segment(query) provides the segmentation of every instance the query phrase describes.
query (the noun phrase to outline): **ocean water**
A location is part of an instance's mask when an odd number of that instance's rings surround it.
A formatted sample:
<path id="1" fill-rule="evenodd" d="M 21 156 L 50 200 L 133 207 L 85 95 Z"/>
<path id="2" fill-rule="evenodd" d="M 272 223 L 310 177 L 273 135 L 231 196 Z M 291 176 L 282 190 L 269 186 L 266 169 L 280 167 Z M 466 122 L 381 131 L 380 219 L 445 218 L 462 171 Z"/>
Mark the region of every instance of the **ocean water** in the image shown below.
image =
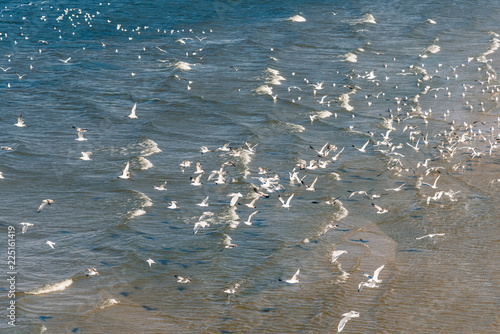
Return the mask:
<path id="1" fill-rule="evenodd" d="M 342 330 L 346 333 L 499 333 L 500 274 L 498 190 L 500 186 L 498 82 L 500 34 L 497 22 L 500 10 L 492 1 L 287 1 L 244 2 L 240 1 L 171 1 L 167 3 L 144 1 L 31 1 L 12 1 L 0 6 L 0 142 L 1 240 L 6 258 L 9 225 L 16 229 L 15 298 L 9 297 L 9 266 L 4 260 L 0 301 L 1 333 L 335 333 L 344 313 L 359 312 Z M 376 287 L 358 287 L 383 264 Z M 7 307 L 15 300 L 15 328 L 9 322 Z M 254 209 L 245 205 L 258 195 L 255 188 L 269 195 L 256 200 Z M 286 283 L 299 268 L 299 284 Z M 86 268 L 95 268 L 101 275 L 86 277 Z M 331 145 L 329 155 L 316 153 L 327 143 Z M 56 201 L 37 212 L 44 198 Z M 130 179 L 119 178 L 128 162 Z M 293 195 L 288 209 L 278 200 Z M 347 251 L 332 263 L 332 251 Z M 229 204 L 233 193 L 241 194 L 234 207 Z M 190 278 L 190 283 L 178 283 L 175 275 Z M 14 126 L 21 114 L 26 127 Z M 75 127 L 86 129 L 79 141 Z M 92 152 L 89 160 L 81 160 L 82 152 Z M 194 234 L 195 223 L 208 223 Z M 201 174 L 199 187 L 189 181 Z M 21 222 L 33 223 L 23 234 Z M 205 173 L 195 174 L 197 160 Z M 195 205 L 208 197 L 208 207 Z M 136 118 L 128 118 L 136 102 Z M 192 162 L 189 167 L 180 167 L 184 159 Z M 313 192 L 307 189 L 317 177 Z M 388 211 L 380 214 L 374 205 Z M 179 208 L 168 208 L 174 200 Z M 236 286 L 234 294 L 224 292 Z"/>

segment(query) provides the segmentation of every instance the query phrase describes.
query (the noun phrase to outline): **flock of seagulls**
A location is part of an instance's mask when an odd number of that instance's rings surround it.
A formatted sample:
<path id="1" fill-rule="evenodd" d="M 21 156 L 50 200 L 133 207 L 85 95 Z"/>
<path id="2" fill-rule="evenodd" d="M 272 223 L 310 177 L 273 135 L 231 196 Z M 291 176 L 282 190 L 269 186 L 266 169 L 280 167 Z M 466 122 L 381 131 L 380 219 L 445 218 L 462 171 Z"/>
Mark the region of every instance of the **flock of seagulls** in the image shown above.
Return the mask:
<path id="1" fill-rule="evenodd" d="M 432 78 L 424 68 L 413 65 L 401 70 L 401 75 L 411 74 L 415 79 L 415 85 L 423 88 L 419 93 L 409 97 L 396 97 L 389 101 L 387 114 L 378 118 L 382 133 L 358 131 L 353 125 L 346 130 L 363 145 L 337 146 L 328 141 L 318 149 L 314 148 L 315 142 L 305 146 L 303 157 L 315 154 L 309 161 L 300 160 L 287 171 L 271 172 L 271 168 L 249 166 L 248 161 L 258 153 L 257 144 L 246 142 L 239 147 L 228 142 L 217 148 L 199 147 L 200 160 L 194 162 L 186 158 L 179 163 L 181 173 L 190 173 L 189 184 L 199 189 L 208 183 L 219 185 L 229 185 L 239 182 L 231 178 L 230 168 L 237 169 L 248 189 L 247 193 L 231 192 L 226 195 L 227 209 L 233 214 L 228 225 L 233 230 L 241 224 L 257 229 L 255 222 L 261 210 L 252 211 L 246 220 L 240 218 L 237 211 L 240 206 L 257 209 L 259 200 L 270 199 L 279 207 L 290 210 L 296 192 L 284 192 L 289 184 L 314 195 L 322 187 L 321 180 L 325 175 L 322 171 L 327 170 L 332 175 L 337 173 L 327 169 L 348 154 L 375 154 L 385 161 L 385 166 L 379 175 L 386 172 L 405 181 L 393 188 L 352 190 L 328 201 L 317 200 L 331 205 L 342 204 L 338 198 L 344 198 L 351 203 L 366 201 L 375 209 L 374 213 L 381 215 L 389 213 L 390 204 L 379 204 L 391 198 L 389 194 L 412 189 L 419 195 L 426 206 L 435 204 L 442 205 L 444 201 L 455 202 L 460 191 L 442 188 L 447 174 L 449 170 L 465 172 L 474 163 L 497 152 L 499 147 L 500 136 L 494 131 L 500 127 L 500 118 L 490 124 L 492 128 L 489 134 L 481 132 L 482 122 L 457 124 L 451 120 L 447 128 L 430 136 L 427 130 L 428 124 L 433 120 L 431 111 L 426 111 L 419 102 L 420 98 L 431 91 Z M 373 70 L 358 73 L 353 70 L 348 74 L 338 74 L 348 83 L 342 86 L 340 82 L 324 80 L 312 84 L 304 78 L 304 86 L 289 86 L 286 90 L 293 98 L 274 92 L 285 79 L 278 70 L 268 68 L 265 72 L 270 76 L 263 85 L 256 90 L 256 94 L 269 96 L 274 104 L 283 101 L 294 103 L 310 98 L 323 108 L 334 106 L 343 112 L 351 113 L 354 120 L 354 108 L 350 104 L 363 85 L 379 84 L 378 73 Z M 471 112 L 474 108 L 465 98 L 472 89 L 480 90 L 483 94 L 490 93 L 498 107 L 496 96 L 500 91 L 496 75 L 477 58 L 484 69 L 485 81 L 473 87 L 464 86 L 463 98 L 466 106 Z M 206 211 L 193 223 L 192 236 L 203 234 L 214 220 L 214 212 Z M 358 284 L 358 294 L 365 288 L 376 288 L 383 282 L 379 277 L 386 264 L 382 264 L 372 274 L 362 274 L 369 279 Z M 203 158 L 211 155 L 227 160 L 209 174 L 203 167 Z M 222 233 L 219 251 L 230 250 L 239 246 L 228 233 Z M 343 314 L 336 331 L 341 332 L 349 320 L 360 317 L 360 312 L 352 311 Z M 240 283 L 233 283 L 227 288 L 221 289 L 228 299 L 238 293 L 242 287 Z M 309 115 L 312 127 L 321 119 L 338 116 L 333 112 Z M 201 43 L 208 37 L 178 38 L 175 43 L 188 46 L 195 40 Z M 126 180 L 131 179 L 130 160 L 115 178 Z M 86 141 L 87 129 L 73 126 L 77 133 L 76 141 Z M 289 284 L 299 284 L 300 267 L 290 278 L 279 281 Z M 346 250 L 336 250 L 331 253 L 331 263 L 337 263 L 341 255 L 348 254 Z M 205 209 L 211 207 L 210 196 L 205 196 L 202 201 L 194 205 Z M 132 121 L 139 118 L 137 114 L 137 101 L 126 116 Z M 446 233 L 431 233 L 412 239 L 417 240 L 438 237 L 445 237 Z M 56 202 L 52 199 L 43 199 L 36 213 Z M 194 278 L 175 275 L 177 282 L 183 284 L 191 283 Z M 22 128 L 28 127 L 21 113 L 14 126 Z M 295 15 L 287 20 L 294 23 L 307 22 L 303 16 Z M 80 160 L 91 161 L 92 152 L 82 150 Z M 87 268 L 85 276 L 95 276 L 100 275 L 96 268 Z M 172 210 L 180 209 L 179 201 L 171 201 L 166 208 Z M 159 191 L 167 191 L 168 180 L 152 189 Z M 35 224 L 22 221 L 22 234 Z M 144 260 L 151 269 L 157 264 L 151 257 Z M 382 92 L 365 98 L 373 100 L 386 95 Z M 315 94 L 328 89 L 333 90 L 317 99 Z M 293 204 L 298 207 L 304 204 L 298 195 Z M 436 93 L 442 90 L 449 98 L 449 89 L 440 86 Z M 47 245 L 54 250 L 56 242 L 46 241 Z M 72 57 L 58 60 L 69 65 Z M 439 122 L 446 120 L 451 117 L 448 111 Z M 495 178 L 488 185 L 495 186 L 500 180 Z M 177 64 L 187 71 L 189 64 Z M 229 67 L 235 70 L 244 72 L 244 68 Z M 427 193 L 428 189 L 436 190 L 435 194 Z M 5 73 L 11 68 L 0 67 Z M 368 108 L 373 105 L 373 101 L 368 101 Z M 163 49 L 156 47 L 160 52 L 167 53 Z M 457 73 L 458 68 L 453 68 L 453 74 Z M 192 89 L 190 80 L 187 90 Z M 19 80 L 26 76 L 18 74 Z M 338 96 L 328 100 L 327 96 Z M 288 179 L 282 176 L 288 172 Z M 108 46 L 102 41 L 102 47 Z"/>

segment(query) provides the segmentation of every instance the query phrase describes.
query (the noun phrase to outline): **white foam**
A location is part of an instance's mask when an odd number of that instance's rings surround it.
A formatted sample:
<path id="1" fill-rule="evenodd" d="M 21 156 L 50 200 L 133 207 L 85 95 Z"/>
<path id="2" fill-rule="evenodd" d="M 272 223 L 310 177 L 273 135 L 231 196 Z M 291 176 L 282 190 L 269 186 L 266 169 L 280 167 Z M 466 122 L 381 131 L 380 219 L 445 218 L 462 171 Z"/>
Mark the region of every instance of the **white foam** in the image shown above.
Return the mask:
<path id="1" fill-rule="evenodd" d="M 437 45 L 433 45 L 435 44 L 431 45 L 425 49 L 425 51 L 433 54 L 438 53 L 440 51 L 440 47 Z"/>
<path id="2" fill-rule="evenodd" d="M 141 170 L 147 170 L 155 166 L 147 159 L 141 156 L 141 157 L 138 158 L 139 163 L 141 167 Z"/>
<path id="3" fill-rule="evenodd" d="M 145 210 L 141 209 L 136 209 L 136 210 L 129 212 L 129 215 L 131 219 L 145 214 L 146 212 Z"/>
<path id="4" fill-rule="evenodd" d="M 63 291 L 73 283 L 73 279 L 65 279 L 67 280 L 63 280 L 63 281 L 45 285 L 45 286 L 26 292 L 26 294 L 36 295 L 49 293 L 59 291 Z"/>
<path id="5" fill-rule="evenodd" d="M 354 54 L 349 52 L 350 53 L 348 53 L 343 56 L 347 57 L 343 60 L 346 62 L 353 62 L 353 63 L 357 62 L 357 55 Z"/>
<path id="6" fill-rule="evenodd" d="M 180 61 L 176 61 L 173 66 L 179 70 L 188 71 L 192 69 L 191 65 L 193 65 L 186 62 Z"/>
<path id="7" fill-rule="evenodd" d="M 306 20 L 303 16 L 296 14 L 298 15 L 295 15 L 287 19 L 288 21 L 295 22 L 306 22 Z"/>
<path id="8" fill-rule="evenodd" d="M 119 301 L 115 299 L 103 299 L 98 305 L 99 308 L 102 309 L 106 308 L 119 303 L 121 301 Z"/>
<path id="9" fill-rule="evenodd" d="M 273 94 L 272 87 L 270 87 L 267 85 L 261 85 L 256 89 L 256 93 L 261 94 L 271 95 L 270 96 Z"/>
<path id="10" fill-rule="evenodd" d="M 146 139 L 138 145 L 145 148 L 141 151 L 141 155 L 145 157 L 158 153 L 162 152 L 161 148 L 160 150 L 157 143 L 150 139 Z"/>

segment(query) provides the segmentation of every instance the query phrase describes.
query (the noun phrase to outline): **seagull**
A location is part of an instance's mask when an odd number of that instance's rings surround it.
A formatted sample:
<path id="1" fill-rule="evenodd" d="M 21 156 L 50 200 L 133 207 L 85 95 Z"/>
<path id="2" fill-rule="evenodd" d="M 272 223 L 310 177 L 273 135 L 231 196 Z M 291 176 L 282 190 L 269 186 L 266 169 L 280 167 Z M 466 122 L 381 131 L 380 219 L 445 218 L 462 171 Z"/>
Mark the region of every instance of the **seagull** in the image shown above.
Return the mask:
<path id="1" fill-rule="evenodd" d="M 189 283 L 191 282 L 189 278 L 187 277 L 183 277 L 178 275 L 174 275 L 174 276 L 177 280 L 178 283 L 182 283 L 184 284 Z"/>
<path id="2" fill-rule="evenodd" d="M 196 235 L 200 228 L 204 228 L 211 225 L 206 221 L 202 221 L 203 217 L 204 218 L 203 214 L 199 219 L 199 221 L 195 223 L 193 230 L 193 235 Z"/>
<path id="3" fill-rule="evenodd" d="M 248 221 L 243 221 L 244 224 L 248 225 L 252 225 L 251 219 L 254 215 L 258 213 L 260 211 L 254 211 L 254 212 L 250 214 L 247 220 Z"/>
<path id="4" fill-rule="evenodd" d="M 368 281 L 366 282 L 361 282 L 358 286 L 358 292 L 360 292 L 364 286 L 371 288 L 379 287 L 375 284 L 377 283 L 381 283 L 383 281 L 378 279 L 380 272 L 384 267 L 386 265 L 383 265 L 381 266 L 375 270 L 373 276 L 368 275 L 370 274 L 363 273 L 364 276 L 368 277 Z"/>
<path id="5" fill-rule="evenodd" d="M 339 250 L 337 251 L 333 251 L 331 257 L 331 261 L 332 263 L 336 262 L 336 261 L 340 255 L 345 254 L 343 253 L 347 253 L 347 251 L 343 250 Z"/>
<path id="6" fill-rule="evenodd" d="M 64 60 L 63 59 L 59 59 L 60 61 L 64 63 L 68 63 L 69 61 L 70 59 L 71 61 L 71 57 L 68 58 Z"/>
<path id="7" fill-rule="evenodd" d="M 130 118 L 134 119 L 138 118 L 136 114 L 137 104 L 137 102 L 135 102 L 131 110 L 131 113 L 127 116 Z"/>
<path id="8" fill-rule="evenodd" d="M 22 117 L 22 113 L 21 115 L 19 115 L 17 123 L 15 124 L 14 125 L 18 127 L 26 127 L 25 123 Z"/>
<path id="9" fill-rule="evenodd" d="M 12 68 L 10 67 L 6 68 L 0 67 L 0 69 L 1 69 L 5 72 L 9 70 L 10 69 Z"/>
<path id="10" fill-rule="evenodd" d="M 178 208 L 177 204 L 179 203 L 175 201 L 172 201 L 168 207 L 166 208 L 171 209 L 176 209 Z"/>
<path id="11" fill-rule="evenodd" d="M 354 148 L 363 153 L 366 153 L 366 148 L 369 142 L 369 140 L 367 140 L 367 142 L 360 148 L 358 148 L 353 145 Z"/>
<path id="12" fill-rule="evenodd" d="M 16 74 L 18 77 L 20 81 L 26 74 L 21 75 L 17 73 Z"/>
<path id="13" fill-rule="evenodd" d="M 403 183 L 403 184 L 396 188 L 384 189 L 387 191 L 393 191 L 397 192 L 403 189 L 401 188 L 407 183 Z"/>
<path id="14" fill-rule="evenodd" d="M 300 273 L 300 269 L 297 269 L 297 270 L 293 276 L 290 279 L 283 281 L 290 284 L 295 284 L 300 282 L 298 278 L 298 276 Z"/>
<path id="15" fill-rule="evenodd" d="M 225 292 L 228 296 L 228 298 L 231 294 L 235 294 L 240 285 L 239 283 L 235 283 L 232 287 L 229 288 L 224 290 L 224 294 Z"/>
<path id="16" fill-rule="evenodd" d="M 216 152 L 217 151 L 229 152 L 232 149 L 229 147 L 230 143 L 226 143 L 221 147 L 217 148 Z"/>
<path id="17" fill-rule="evenodd" d="M 90 157 L 91 153 L 92 155 L 93 153 L 89 151 L 87 152 L 81 152 L 82 156 L 79 159 L 88 161 L 91 160 Z"/>
<path id="18" fill-rule="evenodd" d="M 231 197 L 230 206 L 233 207 L 235 206 L 239 198 L 243 197 L 244 196 L 240 193 L 231 193 L 227 195 L 227 197 Z"/>
<path id="19" fill-rule="evenodd" d="M 446 234 L 444 233 L 437 233 L 435 234 L 429 234 L 419 237 L 414 238 L 417 240 L 419 240 L 427 237 L 432 238 L 436 236 L 443 236 Z"/>
<path id="20" fill-rule="evenodd" d="M 165 191 L 168 189 L 166 188 L 165 187 L 167 183 L 167 181 L 164 182 L 164 183 L 159 186 L 154 186 L 154 189 L 157 190 L 161 191 Z"/>
<path id="21" fill-rule="evenodd" d="M 250 208 L 256 208 L 255 203 L 260 197 L 255 197 L 250 203 L 246 203 L 245 205 Z"/>
<path id="22" fill-rule="evenodd" d="M 256 186 L 252 184 L 254 192 L 258 194 L 261 198 L 262 197 L 268 198 L 269 196 L 269 194 L 267 194 L 259 190 Z"/>
<path id="23" fill-rule="evenodd" d="M 331 158 L 333 162 L 334 161 L 338 161 L 337 160 L 339 156 L 343 151 L 345 147 L 343 147 L 335 156 Z"/>
<path id="24" fill-rule="evenodd" d="M 330 149 L 329 141 L 323 145 L 323 147 L 319 150 L 316 149 L 311 145 L 308 146 L 315 151 L 318 155 L 320 157 L 326 158 L 328 156 Z"/>
<path id="25" fill-rule="evenodd" d="M 294 195 L 293 193 L 287 200 L 286 203 L 281 196 L 282 195 L 278 195 L 278 198 L 282 204 L 282 207 L 288 208 L 289 210 L 290 206 L 290 202 Z"/>
<path id="26" fill-rule="evenodd" d="M 199 174 L 196 178 L 190 177 L 191 185 L 196 186 L 200 186 L 204 183 L 200 182 L 202 174 Z"/>
<path id="27" fill-rule="evenodd" d="M 343 317 L 340 321 L 337 328 L 338 332 L 341 332 L 343 329 L 346 323 L 353 318 L 358 317 L 359 317 L 359 313 L 355 311 L 351 311 L 347 313 L 345 313 L 342 315 Z"/>
<path id="28" fill-rule="evenodd" d="M 205 170 L 203 170 L 202 165 L 199 160 L 198 162 L 197 160 L 196 165 L 196 170 L 194 174 L 201 174 L 205 173 Z"/>
<path id="29" fill-rule="evenodd" d="M 208 153 L 212 151 L 210 150 L 205 146 L 202 146 L 201 148 L 200 146 L 200 150 L 201 154 Z"/>
<path id="30" fill-rule="evenodd" d="M 184 159 L 181 163 L 181 165 L 180 163 L 182 173 L 184 173 L 184 169 L 190 167 L 192 162 L 187 159 Z"/>
<path id="31" fill-rule="evenodd" d="M 379 211 L 377 211 L 377 214 L 381 214 L 389 212 L 388 211 L 386 207 L 385 208 L 381 208 L 381 207 L 373 203 L 372 202 L 372 206 Z"/>
<path id="32" fill-rule="evenodd" d="M 223 242 L 224 246 L 224 250 L 226 248 L 233 248 L 238 246 L 237 244 L 231 243 L 232 239 L 231 237 L 226 234 L 224 234 L 224 238 Z"/>
<path id="33" fill-rule="evenodd" d="M 49 241 L 47 241 L 46 244 L 48 244 L 53 250 L 54 248 L 55 242 Z"/>
<path id="34" fill-rule="evenodd" d="M 315 185 L 318 179 L 318 176 L 316 176 L 315 180 L 312 182 L 310 186 L 307 186 L 303 180 L 302 178 L 301 181 L 302 185 L 306 186 L 306 190 L 310 191 L 314 191 L 316 190 Z"/>
<path id="35" fill-rule="evenodd" d="M 202 202 L 195 204 L 198 206 L 204 207 L 208 207 L 209 206 L 208 203 L 209 196 L 207 196 Z"/>
<path id="36" fill-rule="evenodd" d="M 129 170 L 130 166 L 130 164 L 128 161 L 125 167 L 122 171 L 122 174 L 118 177 L 124 179 L 129 179 L 131 174 L 130 174 Z"/>
<path id="37" fill-rule="evenodd" d="M 85 274 L 87 277 L 91 276 L 100 275 L 98 271 L 94 268 L 87 268 Z"/>
<path id="38" fill-rule="evenodd" d="M 34 224 L 32 223 L 24 222 L 19 223 L 22 225 L 22 234 L 23 234 L 27 231 L 28 227 L 34 226 Z"/>
<path id="39" fill-rule="evenodd" d="M 156 262 L 150 258 L 149 257 L 146 261 L 149 265 L 151 267 L 153 263 L 154 265 Z"/>
<path id="40" fill-rule="evenodd" d="M 84 138 L 83 135 L 84 132 L 87 132 L 87 129 L 77 127 L 73 126 L 74 129 L 76 129 L 78 136 L 75 140 L 80 141 L 86 141 L 87 139 L 88 138 Z"/>
<path id="41" fill-rule="evenodd" d="M 39 207 L 37 211 L 38 214 L 43 209 L 45 205 L 50 205 L 54 203 L 55 201 L 51 199 L 44 199 Z"/>
<path id="42" fill-rule="evenodd" d="M 437 182 L 441 175 L 438 175 L 433 184 L 432 185 L 428 183 L 422 182 L 421 185 L 425 185 L 429 186 L 433 189 L 437 189 L 437 185 L 436 187 Z"/>

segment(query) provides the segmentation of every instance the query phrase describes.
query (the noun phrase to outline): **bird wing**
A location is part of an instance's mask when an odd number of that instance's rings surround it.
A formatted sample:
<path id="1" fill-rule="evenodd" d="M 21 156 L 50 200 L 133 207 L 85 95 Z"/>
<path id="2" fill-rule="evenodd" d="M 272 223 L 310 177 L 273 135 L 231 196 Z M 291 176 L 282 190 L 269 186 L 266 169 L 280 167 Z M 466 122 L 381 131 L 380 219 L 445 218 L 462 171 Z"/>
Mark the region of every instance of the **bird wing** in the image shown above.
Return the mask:
<path id="1" fill-rule="evenodd" d="M 383 265 L 381 266 L 375 270 L 373 277 L 373 281 L 378 282 L 380 282 L 380 279 L 379 281 L 378 276 L 381 271 L 384 267 L 386 265 Z"/>
<path id="2" fill-rule="evenodd" d="M 297 270 L 293 276 L 292 276 L 291 280 L 297 280 L 297 278 L 300 273 L 300 269 L 297 269 Z"/>
<path id="3" fill-rule="evenodd" d="M 278 198 L 283 205 L 285 205 L 285 202 L 281 196 L 282 195 L 278 195 Z"/>
<path id="4" fill-rule="evenodd" d="M 338 332 L 341 332 L 343 329 L 345 325 L 350 319 L 350 317 L 346 316 L 344 316 L 340 321 L 338 325 Z"/>
<path id="5" fill-rule="evenodd" d="M 288 207 L 289 205 L 291 200 L 294 196 L 294 194 L 293 194 L 287 199 L 286 204 Z"/>

